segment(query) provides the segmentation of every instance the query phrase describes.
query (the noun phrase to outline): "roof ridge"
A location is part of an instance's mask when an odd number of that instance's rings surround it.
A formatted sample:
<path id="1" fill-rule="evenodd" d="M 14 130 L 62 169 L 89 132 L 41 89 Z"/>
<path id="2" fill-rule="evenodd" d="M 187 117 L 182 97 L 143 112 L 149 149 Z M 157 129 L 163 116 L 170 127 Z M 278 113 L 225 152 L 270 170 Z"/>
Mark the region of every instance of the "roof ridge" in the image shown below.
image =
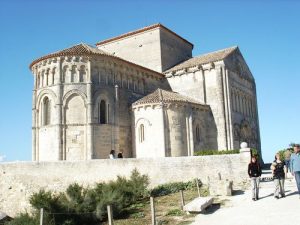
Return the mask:
<path id="1" fill-rule="evenodd" d="M 164 29 L 178 37 L 189 44 L 193 46 L 193 44 L 173 31 L 168 28 L 161 23 L 157 23 L 138 29 L 128 32 L 122 34 L 117 36 L 106 39 L 102 41 L 97 42 L 96 45 L 100 45 L 108 43 L 112 41 L 117 40 L 133 35 L 146 31 L 159 27 L 164 28 Z"/>
<path id="2" fill-rule="evenodd" d="M 172 67 L 165 71 L 163 72 L 166 73 L 173 71 L 176 71 L 187 68 L 192 67 L 196 65 L 201 65 L 217 61 L 223 60 L 238 49 L 239 49 L 237 45 L 235 46 L 234 46 L 218 50 L 202 54 L 188 59 Z"/>
<path id="3" fill-rule="evenodd" d="M 211 54 L 213 54 L 221 52 L 228 50 L 234 50 L 238 49 L 238 45 L 234 45 L 236 46 L 233 46 L 225 48 L 222 49 L 209 52 L 203 53 L 200 55 L 193 57 L 194 58 L 195 58 Z"/>

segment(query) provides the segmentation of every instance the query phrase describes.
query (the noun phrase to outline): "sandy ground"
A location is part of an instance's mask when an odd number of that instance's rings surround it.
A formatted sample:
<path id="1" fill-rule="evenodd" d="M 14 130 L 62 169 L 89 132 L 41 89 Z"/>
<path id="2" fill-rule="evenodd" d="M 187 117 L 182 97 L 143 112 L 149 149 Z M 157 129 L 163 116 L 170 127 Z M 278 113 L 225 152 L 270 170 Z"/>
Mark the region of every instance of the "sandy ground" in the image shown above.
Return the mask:
<path id="1" fill-rule="evenodd" d="M 279 224 L 286 225 L 300 225 L 300 200 L 294 179 L 287 179 L 285 183 L 286 196 L 285 198 L 275 199 L 273 195 L 274 187 L 273 182 L 269 182 L 261 183 L 260 194 L 260 199 L 257 201 L 252 201 L 251 196 L 251 191 L 247 189 L 244 193 L 242 192 L 238 193 L 231 197 L 229 197 L 227 202 L 224 207 L 219 208 L 213 207 L 206 212 L 197 216 L 193 225 L 266 225 L 275 225 Z"/>

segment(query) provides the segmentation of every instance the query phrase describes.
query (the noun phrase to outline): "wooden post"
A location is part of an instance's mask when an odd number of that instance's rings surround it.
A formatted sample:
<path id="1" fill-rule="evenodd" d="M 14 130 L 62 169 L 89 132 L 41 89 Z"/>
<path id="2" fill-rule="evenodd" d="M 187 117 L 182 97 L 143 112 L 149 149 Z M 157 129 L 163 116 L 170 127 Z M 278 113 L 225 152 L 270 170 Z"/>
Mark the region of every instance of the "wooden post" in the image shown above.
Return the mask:
<path id="1" fill-rule="evenodd" d="M 151 211 L 151 213 L 152 225 L 156 225 L 156 220 L 155 209 L 154 198 L 152 197 L 150 197 Z"/>
<path id="2" fill-rule="evenodd" d="M 107 205 L 108 220 L 109 225 L 113 225 L 113 214 L 111 205 Z"/>
<path id="3" fill-rule="evenodd" d="M 201 197 L 200 194 L 200 189 L 198 179 L 196 177 L 195 181 L 196 180 L 197 189 L 198 193 L 198 196 Z"/>
<path id="4" fill-rule="evenodd" d="M 184 190 L 180 190 L 181 200 L 181 207 L 182 211 L 185 204 L 184 196 L 183 191 Z"/>
<path id="5" fill-rule="evenodd" d="M 40 211 L 40 225 L 43 225 L 43 208 L 41 208 Z"/>

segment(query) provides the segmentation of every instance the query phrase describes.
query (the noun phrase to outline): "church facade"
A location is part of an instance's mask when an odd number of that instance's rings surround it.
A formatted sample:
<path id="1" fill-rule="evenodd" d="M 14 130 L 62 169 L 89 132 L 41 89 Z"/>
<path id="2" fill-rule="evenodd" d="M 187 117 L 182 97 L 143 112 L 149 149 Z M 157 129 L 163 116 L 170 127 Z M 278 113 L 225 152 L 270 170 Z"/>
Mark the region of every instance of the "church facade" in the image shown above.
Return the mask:
<path id="1" fill-rule="evenodd" d="M 260 150 L 260 140 L 255 81 L 238 47 L 232 47 L 194 57 L 192 55 L 193 44 L 159 23 L 147 27 L 99 42 L 94 47 L 83 43 L 36 59 L 31 63 L 30 68 L 34 76 L 32 116 L 32 157 L 33 161 L 85 160 L 107 158 L 111 150 L 121 151 L 125 157 L 159 157 L 192 156 L 195 151 L 211 149 L 225 150 L 238 149 L 241 142 L 247 142 L 250 147 Z"/>

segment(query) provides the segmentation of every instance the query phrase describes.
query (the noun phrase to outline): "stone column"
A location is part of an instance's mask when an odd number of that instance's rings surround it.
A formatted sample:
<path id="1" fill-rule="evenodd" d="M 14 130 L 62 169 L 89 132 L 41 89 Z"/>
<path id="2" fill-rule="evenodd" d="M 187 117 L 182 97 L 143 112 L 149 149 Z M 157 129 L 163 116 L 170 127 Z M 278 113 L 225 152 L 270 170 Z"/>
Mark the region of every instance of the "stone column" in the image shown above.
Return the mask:
<path id="1" fill-rule="evenodd" d="M 216 92 L 217 92 L 218 110 L 217 115 L 216 122 L 218 133 L 218 149 L 228 149 L 227 133 L 226 120 L 226 111 L 224 97 L 224 83 L 222 65 L 219 66 L 214 69 L 216 70 L 217 88 Z"/>
<path id="2" fill-rule="evenodd" d="M 223 90 L 224 108 L 224 112 L 225 126 L 226 144 L 226 149 L 228 150 L 230 147 L 230 141 L 229 120 L 229 108 L 228 101 L 231 101 L 228 98 L 228 90 L 226 74 L 225 67 L 223 66 L 219 69 L 221 69 L 222 75 L 221 73 L 223 84 Z"/>
<path id="3" fill-rule="evenodd" d="M 34 68 L 32 72 L 34 76 L 34 85 L 32 99 L 32 161 L 36 161 L 37 160 L 36 153 L 37 155 L 36 137 L 37 133 L 36 128 L 37 130 L 36 115 L 36 91 L 38 87 L 37 86 L 37 77 L 38 73 L 37 68 Z"/>
<path id="4" fill-rule="evenodd" d="M 187 150 L 187 154 L 189 157 L 191 153 L 190 142 L 190 135 L 189 120 L 189 116 L 187 115 L 185 119 L 186 129 L 186 144 Z M 180 151 L 183 152 L 183 150 Z M 181 156 L 183 156 L 182 154 Z"/>
<path id="5" fill-rule="evenodd" d="M 193 112 L 191 112 L 189 116 L 189 130 L 190 136 L 189 134 L 190 138 L 189 137 L 190 144 L 189 144 L 190 146 L 190 156 L 193 156 L 194 154 L 194 143 L 193 128 L 193 122 L 192 124 L 193 118 Z"/>
<path id="6" fill-rule="evenodd" d="M 224 67 L 225 73 L 226 92 L 227 104 L 227 110 L 228 116 L 227 114 L 228 134 L 228 140 L 229 144 L 228 145 L 229 149 L 233 149 L 234 147 L 233 145 L 234 141 L 233 132 L 232 115 L 233 108 L 232 107 L 231 89 L 230 83 L 229 80 L 229 74 L 228 70 Z"/>
<path id="7" fill-rule="evenodd" d="M 119 137 L 119 90 L 118 85 L 115 85 L 115 101 L 114 118 L 115 116 L 114 122 L 115 120 L 114 127 L 114 148 L 117 153 L 119 150 L 119 142 L 120 144 Z"/>
<path id="8" fill-rule="evenodd" d="M 164 100 L 162 94 L 161 89 L 159 89 L 159 97 L 161 101 L 161 105 L 160 103 L 162 114 L 163 130 L 163 138 L 162 145 L 164 149 L 164 155 L 165 157 L 170 156 L 172 155 L 170 154 L 169 156 L 168 153 L 167 142 L 166 138 L 168 130 L 166 124 L 165 111 L 165 107 Z"/>
<path id="9" fill-rule="evenodd" d="M 201 70 L 200 69 L 202 75 L 203 85 L 203 101 L 206 105 L 207 104 L 206 89 L 206 83 L 205 76 L 205 72 L 202 67 Z"/>
<path id="10" fill-rule="evenodd" d="M 260 135 L 259 118 L 258 114 L 257 99 L 257 95 L 255 82 L 253 80 L 254 98 L 254 111 L 255 115 L 254 119 L 256 123 L 257 139 L 257 151 L 258 149 L 260 156 L 261 154 L 261 161 L 263 162 L 261 151 L 261 144 Z"/>
<path id="11" fill-rule="evenodd" d="M 63 96 L 62 91 L 63 93 L 62 87 L 63 89 L 62 82 L 62 65 L 61 58 L 58 58 L 57 61 L 58 68 L 57 69 L 57 74 L 58 78 L 57 80 L 58 82 L 56 86 L 57 100 L 56 106 L 57 122 L 57 136 L 58 154 L 58 160 L 62 160 L 65 158 L 63 158 L 62 139 L 62 125 L 63 127 L 62 120 L 62 104 Z"/>
<path id="12" fill-rule="evenodd" d="M 86 138 L 87 136 L 86 151 L 86 159 L 88 160 L 93 159 L 94 155 L 93 148 L 94 144 L 93 146 L 93 119 L 92 121 L 93 115 L 92 110 L 93 106 L 92 97 L 92 80 L 91 75 L 92 77 L 91 70 L 91 61 L 89 58 L 88 62 L 87 79 L 87 86 L 86 84 L 87 90 L 86 88 L 87 94 L 87 133 Z"/>

